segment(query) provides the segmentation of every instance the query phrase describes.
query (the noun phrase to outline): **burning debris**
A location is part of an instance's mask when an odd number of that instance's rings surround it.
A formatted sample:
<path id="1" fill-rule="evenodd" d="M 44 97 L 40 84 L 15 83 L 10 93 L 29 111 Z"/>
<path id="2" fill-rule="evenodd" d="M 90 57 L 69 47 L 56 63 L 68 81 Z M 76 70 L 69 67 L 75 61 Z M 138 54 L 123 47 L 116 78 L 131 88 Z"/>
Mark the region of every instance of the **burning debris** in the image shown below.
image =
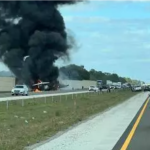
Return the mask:
<path id="1" fill-rule="evenodd" d="M 35 89 L 34 92 L 39 93 L 37 92 L 42 92 L 38 89 Z"/>
<path id="2" fill-rule="evenodd" d="M 43 84 L 48 84 L 49 82 L 45 82 L 45 83 L 42 82 L 41 80 L 38 80 L 37 83 L 32 85 L 33 86 L 33 90 L 34 92 L 41 92 L 42 89 L 41 89 L 41 85 L 43 85 Z M 40 89 L 41 89 L 41 90 Z"/>
<path id="3" fill-rule="evenodd" d="M 58 81 L 54 83 L 47 82 L 43 82 L 40 80 L 38 80 L 37 83 L 32 85 L 32 88 L 34 92 L 47 91 L 52 90 L 50 89 L 57 90 L 59 86 L 58 84 Z"/>
<path id="4" fill-rule="evenodd" d="M 0 4 L 0 55 L 1 59 L 17 77 L 30 87 L 34 84 L 40 79 L 44 82 L 49 82 L 49 88 L 57 88 L 57 79 L 59 74 L 58 69 L 54 64 L 55 61 L 61 57 L 68 56 L 68 51 L 72 46 L 68 41 L 68 36 L 65 29 L 65 24 L 63 18 L 57 8 L 58 5 L 71 4 L 78 2 L 78 0 L 69 0 L 65 1 L 1 1 Z"/>

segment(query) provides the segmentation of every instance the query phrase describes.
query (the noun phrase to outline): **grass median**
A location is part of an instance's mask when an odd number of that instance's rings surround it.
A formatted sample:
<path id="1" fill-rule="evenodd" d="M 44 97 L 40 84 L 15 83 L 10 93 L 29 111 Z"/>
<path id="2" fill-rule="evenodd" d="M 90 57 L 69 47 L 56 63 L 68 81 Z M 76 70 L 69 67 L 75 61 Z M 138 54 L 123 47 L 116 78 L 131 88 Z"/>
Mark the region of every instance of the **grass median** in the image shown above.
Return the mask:
<path id="1" fill-rule="evenodd" d="M 59 131 L 64 130 L 74 124 L 86 119 L 90 116 L 103 111 L 108 108 L 124 101 L 137 93 L 132 92 L 128 90 L 122 90 L 120 91 L 100 94 L 96 93 L 92 93 L 78 94 L 63 96 L 58 96 L 46 98 L 40 98 L 24 100 L 14 101 L 9 101 L 9 103 L 5 102 L 0 102 L 0 150 L 23 150 L 23 148 L 32 144 L 45 140 L 50 137 L 54 135 Z"/>

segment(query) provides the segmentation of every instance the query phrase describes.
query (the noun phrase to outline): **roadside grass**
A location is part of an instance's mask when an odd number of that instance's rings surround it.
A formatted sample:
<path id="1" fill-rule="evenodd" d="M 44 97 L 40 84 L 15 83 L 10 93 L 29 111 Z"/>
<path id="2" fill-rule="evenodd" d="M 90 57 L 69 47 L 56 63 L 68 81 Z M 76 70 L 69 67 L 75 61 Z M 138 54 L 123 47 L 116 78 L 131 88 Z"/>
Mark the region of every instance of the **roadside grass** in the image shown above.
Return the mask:
<path id="1" fill-rule="evenodd" d="M 27 146 L 34 144 L 47 139 L 51 137 L 59 131 L 64 130 L 74 124 L 86 119 L 90 116 L 100 112 L 110 107 L 120 103 L 124 101 L 137 93 L 132 92 L 128 90 L 122 90 L 120 91 L 100 94 L 96 93 L 77 94 L 72 95 L 62 96 L 58 96 L 46 98 L 42 98 L 30 99 L 22 101 L 9 101 L 8 110 L 6 106 L 6 102 L 0 102 L 0 150 L 23 150 Z"/>

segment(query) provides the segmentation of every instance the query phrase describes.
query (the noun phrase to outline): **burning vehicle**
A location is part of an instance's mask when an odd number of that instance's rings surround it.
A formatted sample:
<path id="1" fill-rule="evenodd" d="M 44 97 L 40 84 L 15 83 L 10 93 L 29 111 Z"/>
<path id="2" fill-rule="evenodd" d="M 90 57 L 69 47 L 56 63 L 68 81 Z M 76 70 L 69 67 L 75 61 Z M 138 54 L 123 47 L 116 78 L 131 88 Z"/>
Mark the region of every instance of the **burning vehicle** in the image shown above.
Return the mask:
<path id="1" fill-rule="evenodd" d="M 33 83 L 30 84 L 32 85 L 30 89 L 32 90 L 30 91 L 37 92 L 47 91 L 54 90 L 52 91 L 57 90 L 61 88 L 64 88 L 70 85 L 65 85 L 58 82 L 60 81 L 54 82 L 55 81 L 51 82 L 43 82 L 40 80 L 38 80 L 35 84 Z M 23 84 L 25 83 L 17 78 L 16 79 L 15 85 L 16 83 L 16 85 L 19 84 Z"/>
<path id="2" fill-rule="evenodd" d="M 32 91 L 37 92 L 44 91 L 57 90 L 58 88 L 58 83 L 53 84 L 49 82 L 43 82 L 40 80 L 38 80 L 37 83 L 32 85 Z"/>
<path id="3" fill-rule="evenodd" d="M 36 92 L 47 91 L 53 90 L 57 90 L 61 88 L 63 88 L 69 86 L 69 85 L 60 84 L 58 81 L 54 83 L 47 82 L 43 82 L 40 80 L 38 80 L 38 83 L 32 85 L 32 91 Z"/>
<path id="4" fill-rule="evenodd" d="M 55 63 L 58 59 L 69 59 L 69 52 L 75 44 L 74 38 L 67 32 L 64 19 L 59 10 L 58 7 L 62 5 L 67 5 L 74 4 L 81 1 L 79 0 L 70 0 L 58 1 L 54 0 L 52 1 L 0 1 L 0 44 L 1 42 L 0 51 L 0 58 L 3 63 L 9 68 L 12 73 L 31 89 L 38 91 L 43 90 L 55 90 L 61 87 L 58 81 L 59 70 Z M 38 81 L 40 78 L 40 84 Z"/>

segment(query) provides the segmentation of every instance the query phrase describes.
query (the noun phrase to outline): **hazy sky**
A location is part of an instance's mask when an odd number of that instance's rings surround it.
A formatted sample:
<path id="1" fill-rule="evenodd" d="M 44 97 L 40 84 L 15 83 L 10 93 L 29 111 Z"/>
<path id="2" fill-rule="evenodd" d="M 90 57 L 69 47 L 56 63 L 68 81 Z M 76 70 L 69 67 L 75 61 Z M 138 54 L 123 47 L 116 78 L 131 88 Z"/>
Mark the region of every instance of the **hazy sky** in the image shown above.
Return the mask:
<path id="1" fill-rule="evenodd" d="M 81 3 L 76 5 L 68 6 L 64 6 L 60 8 L 60 10 L 63 16 L 67 27 L 75 37 L 76 41 L 80 45 L 80 49 L 79 49 L 71 53 L 71 63 L 74 63 L 78 65 L 84 65 L 88 70 L 92 68 L 102 71 L 113 73 L 113 72 L 117 73 L 122 76 L 125 76 L 150 82 L 150 2 L 146 2 L 126 1 L 122 2 L 118 0 L 114 1 L 100 1 L 90 1 L 87 3 Z M 7 67 L 0 65 L 0 70 L 5 70 Z"/>
<path id="2" fill-rule="evenodd" d="M 136 2 L 126 1 L 122 2 L 118 1 L 91 1 L 91 2 L 70 6 L 66 6 L 60 9 L 62 14 L 65 19 L 66 27 L 72 31 L 76 38 L 76 40 L 81 47 L 71 55 L 72 63 L 80 65 L 84 65 L 88 70 L 92 68 L 103 71 L 112 73 L 113 72 L 117 73 L 122 76 L 127 76 L 132 78 L 139 79 L 146 81 L 150 81 L 150 2 Z"/>

